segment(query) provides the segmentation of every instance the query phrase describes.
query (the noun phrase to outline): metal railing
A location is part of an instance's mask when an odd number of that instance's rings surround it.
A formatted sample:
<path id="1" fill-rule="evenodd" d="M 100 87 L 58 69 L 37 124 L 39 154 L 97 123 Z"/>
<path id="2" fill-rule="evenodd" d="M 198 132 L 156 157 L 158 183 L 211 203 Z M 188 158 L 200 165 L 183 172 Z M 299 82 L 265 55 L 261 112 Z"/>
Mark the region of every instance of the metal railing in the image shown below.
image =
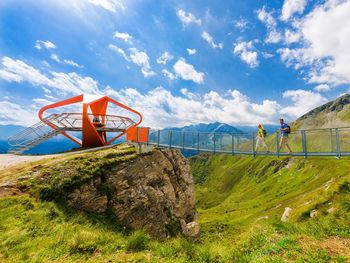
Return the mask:
<path id="1" fill-rule="evenodd" d="M 257 156 L 258 155 L 283 156 L 302 156 L 306 158 L 309 156 L 333 156 L 337 157 L 346 156 L 350 156 L 350 127 L 342 127 L 338 128 L 319 129 L 301 130 L 292 131 L 288 136 L 288 143 L 293 151 L 289 154 L 285 145 L 280 148 L 281 136 L 280 132 L 271 133 L 266 136 L 265 141 L 268 147 L 268 152 L 262 146 L 256 149 L 256 133 L 221 133 L 198 132 L 167 130 L 150 130 L 147 144 L 155 145 L 159 147 L 180 149 L 184 151 L 203 152 L 234 154 L 241 154 Z"/>

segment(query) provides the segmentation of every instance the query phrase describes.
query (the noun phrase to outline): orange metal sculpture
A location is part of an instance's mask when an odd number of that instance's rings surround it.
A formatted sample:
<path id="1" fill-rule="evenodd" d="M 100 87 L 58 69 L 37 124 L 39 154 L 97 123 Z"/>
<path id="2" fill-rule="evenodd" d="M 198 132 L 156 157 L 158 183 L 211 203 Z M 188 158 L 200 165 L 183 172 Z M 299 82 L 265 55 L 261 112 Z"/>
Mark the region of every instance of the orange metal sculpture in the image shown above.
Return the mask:
<path id="1" fill-rule="evenodd" d="M 84 147 L 96 147 L 110 144 L 123 135 L 127 133 L 127 140 L 137 141 L 135 142 L 147 141 L 148 135 L 148 128 L 141 128 L 137 127 L 142 121 L 142 115 L 135 110 L 107 96 L 101 96 L 97 98 L 88 100 L 86 99 L 86 95 L 82 94 L 62 101 L 45 106 L 38 113 L 40 120 L 69 139 Z M 82 113 L 65 113 L 57 114 L 57 118 L 43 118 L 44 111 L 77 103 L 82 103 Z M 109 104 L 114 104 L 138 116 L 138 121 L 134 122 L 130 118 L 126 117 L 111 115 L 106 115 Z M 82 140 L 69 133 L 71 131 L 82 131 Z M 111 138 L 107 139 L 107 132 L 113 132 L 118 134 Z"/>

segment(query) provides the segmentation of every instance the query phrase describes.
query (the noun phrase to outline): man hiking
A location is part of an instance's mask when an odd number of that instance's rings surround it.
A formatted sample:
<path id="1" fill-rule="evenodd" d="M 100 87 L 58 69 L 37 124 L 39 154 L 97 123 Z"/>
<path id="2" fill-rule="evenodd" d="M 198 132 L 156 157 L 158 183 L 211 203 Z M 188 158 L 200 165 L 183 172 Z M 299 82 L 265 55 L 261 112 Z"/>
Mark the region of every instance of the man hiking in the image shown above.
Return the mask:
<path id="1" fill-rule="evenodd" d="M 260 123 L 258 126 L 258 131 L 256 139 L 256 144 L 255 151 L 257 152 L 259 146 L 261 145 L 265 148 L 267 153 L 269 153 L 269 150 L 266 144 L 265 139 L 266 135 L 266 131 Z"/>
<path id="2" fill-rule="evenodd" d="M 291 131 L 290 127 L 289 125 L 285 123 L 283 118 L 281 118 L 280 121 L 281 128 L 280 129 L 281 135 L 279 147 L 279 151 L 281 151 L 281 150 L 284 145 L 286 145 L 289 151 L 288 154 L 291 154 L 292 152 L 292 151 L 288 143 L 288 136 Z"/>

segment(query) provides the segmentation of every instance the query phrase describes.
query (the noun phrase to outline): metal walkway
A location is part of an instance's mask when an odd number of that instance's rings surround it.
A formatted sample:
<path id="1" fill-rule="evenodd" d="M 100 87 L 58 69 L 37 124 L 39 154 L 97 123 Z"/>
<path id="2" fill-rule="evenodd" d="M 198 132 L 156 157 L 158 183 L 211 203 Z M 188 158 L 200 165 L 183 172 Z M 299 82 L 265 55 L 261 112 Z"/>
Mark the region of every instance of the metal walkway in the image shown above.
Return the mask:
<path id="1" fill-rule="evenodd" d="M 350 127 L 344 127 L 340 128 L 317 129 L 307 130 L 298 130 L 291 133 L 288 138 L 288 142 L 292 149 L 292 154 L 287 153 L 285 145 L 281 150 L 279 146 L 281 136 L 279 132 L 268 134 L 265 140 L 270 152 L 268 152 L 262 147 L 256 148 L 256 133 L 220 133 L 186 132 L 167 130 L 151 130 L 149 134 L 148 144 L 164 148 L 174 148 L 194 153 L 206 152 L 215 153 L 221 153 L 235 155 L 270 156 L 301 156 L 306 158 L 310 156 L 331 156 L 339 158 L 342 156 L 350 156 Z"/>
<path id="2" fill-rule="evenodd" d="M 15 154 L 20 154 L 29 149 L 59 134 L 67 132 L 77 132 L 82 131 L 82 114 L 76 113 L 62 113 L 60 114 L 54 114 L 50 115 L 41 121 L 8 138 L 8 143 L 12 148 L 7 152 Z M 126 130 L 136 123 L 129 118 L 120 116 L 108 115 L 98 115 L 99 118 L 103 124 L 96 128 L 97 131 L 104 132 L 110 132 L 125 133 Z M 96 115 L 88 114 L 90 121 L 93 122 L 93 120 Z"/>

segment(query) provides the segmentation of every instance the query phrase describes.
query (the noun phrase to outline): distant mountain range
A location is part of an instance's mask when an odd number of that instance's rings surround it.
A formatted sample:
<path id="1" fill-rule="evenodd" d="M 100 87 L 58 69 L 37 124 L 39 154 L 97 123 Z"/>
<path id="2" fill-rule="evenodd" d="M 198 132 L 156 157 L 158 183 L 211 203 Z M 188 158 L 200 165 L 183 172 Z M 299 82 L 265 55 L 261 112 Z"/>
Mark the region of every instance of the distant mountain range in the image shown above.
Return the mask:
<path id="1" fill-rule="evenodd" d="M 213 122 L 215 123 L 211 123 L 207 124 L 201 123 L 193 125 L 186 126 L 178 128 L 179 127 L 175 128 L 169 127 L 170 128 L 165 128 L 164 131 L 170 130 L 174 131 L 187 132 L 206 132 L 210 133 L 214 132 L 221 133 L 243 133 L 245 132 L 233 126 L 223 123 L 217 122 Z"/>

